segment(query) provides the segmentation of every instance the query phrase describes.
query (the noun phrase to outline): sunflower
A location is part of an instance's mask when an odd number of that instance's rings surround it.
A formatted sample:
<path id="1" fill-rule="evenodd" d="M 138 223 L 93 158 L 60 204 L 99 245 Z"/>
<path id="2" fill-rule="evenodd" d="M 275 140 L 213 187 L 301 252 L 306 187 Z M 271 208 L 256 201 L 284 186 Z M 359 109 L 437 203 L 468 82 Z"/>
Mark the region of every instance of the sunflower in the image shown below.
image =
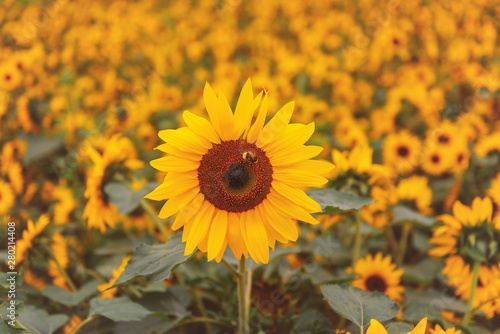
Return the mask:
<path id="1" fill-rule="evenodd" d="M 474 294 L 473 307 L 477 307 L 481 305 L 479 309 L 489 318 L 493 317 L 496 313 L 500 313 L 497 302 L 494 298 L 500 295 L 500 289 L 498 285 L 500 278 L 499 269 L 498 265 L 481 265 L 478 274 L 478 283 Z M 442 271 L 443 275 L 447 278 L 448 283 L 455 289 L 455 293 L 463 300 L 469 300 L 472 287 L 471 283 L 473 274 L 470 269 L 470 265 L 459 255 L 455 255 L 445 259 L 445 266 Z"/>
<path id="2" fill-rule="evenodd" d="M 492 220 L 493 206 L 491 199 L 488 196 L 483 199 L 476 197 L 473 201 L 471 207 L 466 206 L 459 201 L 454 202 L 452 210 L 453 215 L 446 214 L 436 217 L 442 224 L 433 231 L 433 236 L 428 242 L 437 246 L 429 251 L 430 256 L 440 257 L 457 254 L 461 249 L 468 248 L 479 251 L 482 254 L 492 263 L 498 263 L 498 254 L 494 248 L 490 247 L 481 248 L 481 244 L 489 245 L 500 239 L 500 221 Z"/>
<path id="3" fill-rule="evenodd" d="M 386 334 L 388 333 L 384 326 L 378 321 L 375 319 L 371 319 L 370 322 L 370 326 L 367 331 L 366 334 Z M 427 318 L 423 318 L 412 331 L 411 331 L 406 334 L 425 334 L 425 330 L 427 325 Z M 440 334 L 442 333 L 437 333 Z"/>
<path id="4" fill-rule="evenodd" d="M 382 152 L 382 156 L 384 164 L 390 166 L 398 173 L 403 174 L 411 172 L 420 164 L 421 152 L 421 143 L 419 138 L 408 131 L 404 130 L 398 133 L 388 135 L 383 143 Z"/>
<path id="5" fill-rule="evenodd" d="M 476 154 L 479 158 L 483 158 L 484 157 L 490 153 L 495 151 L 500 152 L 500 132 L 493 132 L 493 133 L 483 137 L 475 144 L 474 149 L 474 150 Z"/>
<path id="6" fill-rule="evenodd" d="M 110 282 L 105 282 L 99 285 L 97 288 L 101 293 L 100 297 L 101 299 L 112 298 L 114 297 L 118 290 L 118 288 L 116 287 L 112 289 L 108 289 L 113 285 L 114 285 L 117 280 L 123 272 L 130 259 L 133 256 L 129 255 L 123 257 L 120 266 L 112 271 L 112 276 L 109 281 Z"/>
<path id="7" fill-rule="evenodd" d="M 396 264 L 392 263 L 390 254 L 382 258 L 382 252 L 378 252 L 374 257 L 370 253 L 365 257 L 357 260 L 353 268 L 348 268 L 347 272 L 353 272 L 361 277 L 352 282 L 353 286 L 364 290 L 381 292 L 388 296 L 395 301 L 403 301 L 404 286 L 400 285 L 401 276 L 403 275 L 404 269 L 396 269 Z"/>
<path id="8" fill-rule="evenodd" d="M 10 184 L 2 180 L 0 180 L 0 216 L 7 214 L 12 208 L 14 205 L 15 201 L 15 197 L 14 192 Z"/>
<path id="9" fill-rule="evenodd" d="M 49 219 L 47 214 L 42 214 L 39 218 L 35 224 L 31 219 L 28 221 L 27 228 L 23 231 L 22 235 L 22 239 L 18 240 L 16 244 L 16 262 L 19 263 L 24 260 L 24 255 L 29 248 L 33 245 L 32 243 L 36 236 L 40 235 L 49 223 Z"/>
<path id="10" fill-rule="evenodd" d="M 427 149 L 424 154 L 423 159 L 422 166 L 422 170 L 431 175 L 435 176 L 439 176 L 445 173 L 450 169 L 451 165 L 451 159 L 450 152 L 443 148 L 435 146 L 435 147 Z"/>
<path id="11" fill-rule="evenodd" d="M 174 130 L 159 131 L 159 137 L 167 142 L 157 148 L 169 155 L 152 161 L 151 165 L 167 174 L 162 184 L 145 197 L 154 200 L 168 199 L 158 215 L 164 219 L 178 213 L 172 226 L 174 230 L 184 227 L 182 240 L 186 242 L 185 255 L 191 254 L 197 247 L 207 254 L 208 261 L 221 259 L 228 244 L 237 259 L 249 255 L 257 262 L 267 263 L 269 259 L 269 247 L 274 248 L 276 241 L 284 243 L 298 239 L 298 229 L 294 219 L 314 224 L 320 223 L 309 213 L 321 212 L 321 206 L 306 195 L 303 188 L 323 186 L 328 180 L 322 176 L 328 174 L 333 167 L 330 163 L 310 159 L 319 154 L 324 148 L 304 145 L 314 131 L 314 124 L 289 124 L 295 103 L 291 102 L 280 109 L 268 123 L 264 125 L 268 107 L 267 92 L 262 99 L 262 91 L 254 100 L 251 81 L 247 80 L 242 90 L 234 114 L 223 94 L 216 95 L 207 82 L 204 91 L 204 101 L 210 120 L 195 115 L 188 111 L 183 112 L 183 118 L 187 126 Z M 260 103 L 260 108 L 253 124 L 251 119 Z"/>
<path id="12" fill-rule="evenodd" d="M 414 175 L 410 177 L 403 179 L 397 184 L 396 191 L 400 202 L 410 202 L 414 204 L 420 213 L 427 215 L 431 214 L 432 210 L 430 206 L 432 202 L 432 191 L 428 185 L 428 181 L 427 177 Z"/>
<path id="13" fill-rule="evenodd" d="M 430 328 L 429 330 L 429 334 L 460 334 L 463 332 L 460 330 L 456 329 L 453 327 L 447 328 L 445 331 L 438 323 L 434 328 Z"/>

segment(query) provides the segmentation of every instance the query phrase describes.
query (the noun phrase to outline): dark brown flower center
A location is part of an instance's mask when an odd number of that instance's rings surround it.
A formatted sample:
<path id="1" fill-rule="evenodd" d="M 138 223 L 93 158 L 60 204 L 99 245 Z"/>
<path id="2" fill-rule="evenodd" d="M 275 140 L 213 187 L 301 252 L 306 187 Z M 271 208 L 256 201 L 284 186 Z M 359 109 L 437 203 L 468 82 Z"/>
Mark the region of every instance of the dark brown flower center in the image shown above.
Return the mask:
<path id="1" fill-rule="evenodd" d="M 11 75 L 7 74 L 6 73 L 5 78 L 8 82 L 9 81 L 11 80 Z"/>
<path id="2" fill-rule="evenodd" d="M 444 144 L 448 143 L 449 141 L 449 137 L 446 135 L 440 135 L 438 138 L 438 142 Z"/>
<path id="3" fill-rule="evenodd" d="M 437 155 L 432 155 L 431 157 L 431 161 L 434 163 L 439 163 L 440 159 L 441 158 Z"/>
<path id="4" fill-rule="evenodd" d="M 378 275 L 372 275 L 366 279 L 366 288 L 371 291 L 378 291 L 383 293 L 387 290 L 387 285 L 384 279 Z"/>
<path id="5" fill-rule="evenodd" d="M 409 151 L 407 147 L 405 146 L 400 146 L 399 148 L 398 146 L 397 152 L 400 157 L 407 157 L 409 153 Z"/>
<path id="6" fill-rule="evenodd" d="M 236 140 L 224 141 L 219 144 L 215 144 L 202 158 L 198 171 L 198 178 L 201 191 L 207 200 L 218 209 L 233 212 L 243 212 L 252 209 L 262 202 L 270 191 L 272 180 L 273 169 L 264 151 L 253 144 L 249 143 L 242 139 Z"/>

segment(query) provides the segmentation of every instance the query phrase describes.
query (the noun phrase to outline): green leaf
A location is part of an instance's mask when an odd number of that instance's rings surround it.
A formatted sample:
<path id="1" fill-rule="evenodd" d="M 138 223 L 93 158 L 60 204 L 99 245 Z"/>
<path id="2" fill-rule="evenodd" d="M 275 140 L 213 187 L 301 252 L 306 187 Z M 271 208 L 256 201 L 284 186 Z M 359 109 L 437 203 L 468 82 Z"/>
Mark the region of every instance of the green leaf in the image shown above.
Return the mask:
<path id="1" fill-rule="evenodd" d="M 99 285 L 99 281 L 93 280 L 83 285 L 77 292 L 71 292 L 52 285 L 48 285 L 44 290 L 42 290 L 41 294 L 46 297 L 61 304 L 73 306 L 77 306 L 81 302 L 91 296 L 97 293 L 97 286 Z"/>
<path id="2" fill-rule="evenodd" d="M 66 322 L 69 320 L 68 316 L 63 314 L 49 315 L 46 311 L 42 309 L 38 309 L 30 305 L 27 305 L 24 312 L 22 316 L 19 317 L 19 321 L 26 329 L 29 333 L 36 334 L 45 334 L 54 332 Z"/>
<path id="3" fill-rule="evenodd" d="M 417 283 L 431 283 L 437 275 L 441 270 L 443 266 L 441 259 L 436 259 L 426 258 L 414 266 L 405 266 L 404 269 L 405 270 L 403 276 L 405 280 L 411 281 Z"/>
<path id="4" fill-rule="evenodd" d="M 11 311 L 7 308 L 11 306 L 10 301 L 7 300 L 0 305 L 0 319 L 1 317 L 0 326 L 0 334 L 15 333 L 23 333 L 26 331 L 21 328 L 15 328 L 7 324 L 14 319 L 9 317 Z M 16 299 L 15 302 L 15 314 L 16 320 L 24 311 L 24 302 L 20 301 Z"/>
<path id="5" fill-rule="evenodd" d="M 23 161 L 24 165 L 26 165 L 33 161 L 38 160 L 48 155 L 57 150 L 63 146 L 63 142 L 61 139 L 51 138 L 39 136 L 35 136 L 30 134 L 31 135 L 23 135 L 18 137 L 22 139 L 27 142 L 27 149 Z"/>
<path id="6" fill-rule="evenodd" d="M 294 324 L 291 334 L 304 334 L 321 333 L 325 333 L 325 330 L 331 329 L 331 324 L 325 316 L 319 312 L 311 309 L 308 309 L 293 318 L 293 324 Z"/>
<path id="7" fill-rule="evenodd" d="M 414 327 L 410 324 L 402 322 L 394 322 L 389 325 L 387 329 L 388 334 L 406 334 L 412 330 L 413 330 Z"/>
<path id="8" fill-rule="evenodd" d="M 346 283 L 341 285 L 325 285 L 321 286 L 322 293 L 334 311 L 338 314 L 352 322 L 362 329 L 369 326 L 371 319 L 375 319 L 382 323 L 392 319 L 398 314 L 400 307 L 387 296 L 379 292 L 366 291 L 350 286 Z"/>
<path id="9" fill-rule="evenodd" d="M 135 251 L 133 256 L 129 261 L 124 271 L 113 286 L 111 288 L 118 286 L 138 277 L 143 277 L 149 284 L 164 280 L 169 277 L 176 268 L 181 264 L 189 260 L 191 258 L 183 255 L 184 251 L 184 246 L 181 240 L 181 233 L 177 233 L 170 238 L 166 244 L 151 246 L 142 243 Z"/>
<path id="10" fill-rule="evenodd" d="M 118 298 L 112 298 L 106 299 L 94 298 L 90 300 L 90 306 L 89 317 L 100 315 L 116 322 L 125 321 L 123 322 L 132 321 L 140 321 L 152 313 L 152 312 L 137 303 L 133 302 L 127 297 L 122 297 Z"/>
<path id="11" fill-rule="evenodd" d="M 315 189 L 307 192 L 307 195 L 320 204 L 324 214 L 331 214 L 342 213 L 352 211 L 358 211 L 365 206 L 374 202 L 373 198 L 359 196 L 348 193 L 342 192 L 329 188 L 323 188 L 321 189 Z"/>
<path id="12" fill-rule="evenodd" d="M 424 226 L 432 226 L 434 223 L 434 218 L 421 215 L 421 214 L 403 205 L 397 205 L 393 208 L 394 218 L 394 223 L 412 222 L 413 223 Z"/>
<path id="13" fill-rule="evenodd" d="M 151 182 L 147 183 L 144 187 L 137 191 L 132 190 L 127 186 L 121 183 L 115 182 L 108 182 L 104 187 L 104 191 L 109 197 L 110 202 L 118 209 L 119 213 L 126 215 L 132 212 L 139 206 L 140 202 L 145 195 L 153 190 L 158 186 L 158 182 Z"/>

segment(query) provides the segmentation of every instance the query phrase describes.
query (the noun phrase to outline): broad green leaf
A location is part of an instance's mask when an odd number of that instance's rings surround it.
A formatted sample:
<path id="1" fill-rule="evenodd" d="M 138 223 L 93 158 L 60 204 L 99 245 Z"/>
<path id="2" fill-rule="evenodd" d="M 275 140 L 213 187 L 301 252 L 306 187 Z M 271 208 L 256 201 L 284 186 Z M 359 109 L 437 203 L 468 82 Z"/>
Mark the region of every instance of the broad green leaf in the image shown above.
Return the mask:
<path id="1" fill-rule="evenodd" d="M 141 320 L 153 313 L 138 303 L 133 302 L 127 297 L 101 299 L 96 297 L 90 300 L 90 306 L 89 317 L 100 315 L 116 322 L 140 321 Z"/>
<path id="2" fill-rule="evenodd" d="M 176 268 L 181 264 L 189 260 L 191 258 L 183 255 L 184 251 L 184 246 L 181 240 L 181 233 L 177 233 L 170 238 L 166 244 L 150 246 L 142 243 L 136 250 L 133 256 L 129 261 L 124 271 L 113 286 L 109 288 L 118 286 L 131 280 L 142 276 L 149 284 L 164 280 L 169 277 Z"/>
<path id="3" fill-rule="evenodd" d="M 331 329 L 331 324 L 325 316 L 319 312 L 311 309 L 306 310 L 293 318 L 293 323 L 294 325 L 291 334 L 306 334 L 325 333 L 325 330 Z"/>
<path id="4" fill-rule="evenodd" d="M 19 138 L 27 142 L 27 149 L 24 158 L 23 163 L 26 165 L 33 161 L 41 159 L 62 147 L 64 142 L 60 139 L 37 136 L 31 135 L 23 135 Z"/>
<path id="5" fill-rule="evenodd" d="M 30 305 L 25 306 L 25 311 L 22 316 L 19 317 L 19 321 L 29 333 L 36 334 L 49 334 L 54 332 L 66 322 L 69 320 L 68 316 L 63 314 L 49 315 L 46 311 L 42 309 L 38 309 Z"/>
<path id="6" fill-rule="evenodd" d="M 307 192 L 307 195 L 320 204 L 324 214 L 331 214 L 342 213 L 352 211 L 358 211 L 365 206 L 374 202 L 373 198 L 359 196 L 339 191 L 329 188 L 324 188 L 320 189 L 315 189 Z"/>
<path id="7" fill-rule="evenodd" d="M 406 334 L 412 330 L 413 330 L 414 327 L 410 324 L 402 322 L 393 322 L 395 323 L 391 323 L 387 328 L 386 327 L 388 334 Z"/>
<path id="8" fill-rule="evenodd" d="M 0 334 L 15 333 L 23 333 L 26 331 L 21 328 L 14 328 L 8 324 L 14 319 L 11 317 L 9 317 L 10 313 L 9 307 L 11 306 L 10 301 L 5 300 L 0 306 Z M 24 302 L 16 299 L 15 302 L 15 314 L 16 320 L 24 311 Z"/>
<path id="9" fill-rule="evenodd" d="M 387 296 L 379 292 L 365 291 L 345 284 L 340 285 L 325 285 L 321 286 L 322 293 L 334 311 L 338 314 L 352 322 L 363 330 L 369 326 L 371 319 L 375 319 L 382 323 L 392 319 L 398 314 L 400 307 Z"/>
<path id="10" fill-rule="evenodd" d="M 41 294 L 46 297 L 61 304 L 75 306 L 79 304 L 84 300 L 97 293 L 96 289 L 100 282 L 93 280 L 83 285 L 77 292 L 73 292 L 65 290 L 53 285 L 49 285 L 43 290 L 42 290 Z"/>
<path id="11" fill-rule="evenodd" d="M 117 208 L 120 213 L 125 215 L 132 212 L 139 206 L 140 202 L 145 195 L 153 190 L 158 186 L 158 182 L 151 182 L 147 183 L 144 187 L 137 191 L 132 190 L 127 186 L 123 184 L 116 182 L 108 182 L 104 187 L 104 191 L 109 197 L 110 202 Z"/>
<path id="12" fill-rule="evenodd" d="M 436 259 L 426 258 L 414 266 L 405 266 L 404 269 L 405 269 L 403 277 L 406 280 L 418 283 L 431 283 L 439 272 L 440 272 L 443 266 L 441 259 Z"/>
<path id="13" fill-rule="evenodd" d="M 477 249 L 466 246 L 460 249 L 460 254 L 463 255 L 467 256 L 472 259 L 472 260 L 481 262 L 482 263 L 486 263 L 487 261 L 486 257 L 485 256 L 482 252 Z"/>
<path id="14" fill-rule="evenodd" d="M 412 222 L 413 223 L 424 226 L 432 226 L 434 223 L 434 218 L 421 215 L 421 214 L 403 205 L 397 205 L 393 208 L 394 216 L 394 223 Z"/>

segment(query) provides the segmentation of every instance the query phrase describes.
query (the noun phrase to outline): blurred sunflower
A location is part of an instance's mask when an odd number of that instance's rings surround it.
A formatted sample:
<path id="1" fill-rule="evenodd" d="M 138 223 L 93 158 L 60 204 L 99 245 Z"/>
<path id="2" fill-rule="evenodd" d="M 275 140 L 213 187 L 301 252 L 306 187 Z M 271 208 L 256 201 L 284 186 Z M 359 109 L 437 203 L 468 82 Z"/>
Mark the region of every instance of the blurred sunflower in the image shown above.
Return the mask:
<path id="1" fill-rule="evenodd" d="M 429 334 L 461 334 L 462 332 L 463 331 L 453 328 L 455 327 L 447 328 L 445 331 L 438 323 L 434 328 L 430 328 L 429 330 Z"/>
<path id="2" fill-rule="evenodd" d="M 467 249 L 480 252 L 485 258 L 493 263 L 498 263 L 498 253 L 496 244 L 500 238 L 500 221 L 496 220 L 492 220 L 493 206 L 491 199 L 488 196 L 483 199 L 476 197 L 473 201 L 471 207 L 466 206 L 459 201 L 456 201 L 453 206 L 453 215 L 446 214 L 438 216 L 437 219 L 443 223 L 433 231 L 433 236 L 428 242 L 437 246 L 429 251 L 430 256 L 440 257 L 457 254 L 460 251 L 464 252 Z"/>
<path id="3" fill-rule="evenodd" d="M 14 205 L 15 199 L 15 195 L 12 188 L 9 183 L 6 182 L 2 180 L 0 180 L 0 216 L 3 215 L 7 214 Z"/>
<path id="4" fill-rule="evenodd" d="M 388 333 L 384 326 L 378 321 L 375 319 L 371 319 L 370 322 L 370 326 L 367 331 L 366 334 L 386 334 Z M 414 329 L 407 333 L 408 334 L 425 334 L 425 332 L 427 324 L 427 318 L 423 318 L 417 325 Z M 442 333 L 437 333 L 440 334 Z"/>
<path id="5" fill-rule="evenodd" d="M 28 249 L 32 247 L 34 238 L 41 234 L 45 228 L 49 223 L 49 218 L 47 214 L 42 214 L 39 218 L 35 224 L 30 218 L 28 221 L 27 228 L 23 231 L 22 235 L 22 239 L 18 240 L 16 244 L 16 262 L 19 263 L 23 261 L 25 253 Z"/>
<path id="6" fill-rule="evenodd" d="M 404 286 L 400 285 L 401 276 L 403 275 L 404 269 L 396 269 L 396 264 L 392 263 L 390 254 L 382 258 L 382 252 L 378 252 L 374 257 L 370 253 L 365 257 L 357 260 L 353 268 L 347 268 L 346 271 L 350 273 L 355 273 L 361 277 L 352 282 L 353 286 L 364 290 L 373 291 L 378 291 L 388 296 L 395 301 L 403 301 Z"/>
<path id="7" fill-rule="evenodd" d="M 421 152 L 421 143 L 419 138 L 406 130 L 404 130 L 398 133 L 389 134 L 383 142 L 382 153 L 383 162 L 394 169 L 398 173 L 403 174 L 411 172 L 420 164 Z"/>
<path id="8" fill-rule="evenodd" d="M 425 151 L 423 158 L 422 165 L 422 170 L 431 175 L 435 176 L 439 176 L 443 174 L 448 171 L 451 166 L 451 159 L 450 152 L 445 149 L 436 146 Z"/>
<path id="9" fill-rule="evenodd" d="M 432 191 L 429 186 L 427 177 L 414 175 L 407 178 L 401 180 L 396 187 L 396 191 L 400 202 L 410 202 L 410 204 L 414 204 L 420 213 L 427 215 L 431 214 L 432 210 L 430 206 L 432 202 Z"/>
<path id="10" fill-rule="evenodd" d="M 304 145 L 314 131 L 314 122 L 307 125 L 289 123 L 294 107 L 293 101 L 287 104 L 264 126 L 268 105 L 268 96 L 261 93 L 254 99 L 251 81 L 247 80 L 242 90 L 234 114 L 223 94 L 216 95 L 207 82 L 204 91 L 204 101 L 211 122 L 186 110 L 182 116 L 188 127 L 159 131 L 159 137 L 167 142 L 157 148 L 169 155 L 150 162 L 152 166 L 167 173 L 163 183 L 145 197 L 154 200 L 168 199 L 158 215 L 164 219 L 179 212 L 172 226 L 174 230 L 184 227 L 182 240 L 186 242 L 185 255 L 191 254 L 196 247 L 207 254 L 208 261 L 221 259 L 228 244 L 237 259 L 248 254 L 257 262 L 267 263 L 269 259 L 269 247 L 274 248 L 276 241 L 284 243 L 298 239 L 298 227 L 293 218 L 313 224 L 319 223 L 310 213 L 322 211 L 320 205 L 307 196 L 302 189 L 324 185 L 328 181 L 324 176 L 333 168 L 332 164 L 311 159 L 322 151 L 321 147 Z M 260 103 L 260 108 L 254 123 L 252 124 L 253 115 Z"/>

